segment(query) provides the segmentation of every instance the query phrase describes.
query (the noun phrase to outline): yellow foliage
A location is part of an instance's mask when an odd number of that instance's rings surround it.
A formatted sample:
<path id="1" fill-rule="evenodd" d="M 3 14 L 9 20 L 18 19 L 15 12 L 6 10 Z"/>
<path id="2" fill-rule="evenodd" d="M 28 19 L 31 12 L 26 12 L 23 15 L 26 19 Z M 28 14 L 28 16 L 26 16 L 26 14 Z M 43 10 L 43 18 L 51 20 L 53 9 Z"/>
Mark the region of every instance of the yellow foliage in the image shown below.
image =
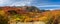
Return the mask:
<path id="1" fill-rule="evenodd" d="M 20 18 L 16 18 L 16 20 L 20 20 Z"/>
<path id="2" fill-rule="evenodd" d="M 40 21 L 44 21 L 48 19 L 45 15 L 44 17 L 40 17 L 39 19 Z"/>
<path id="3" fill-rule="evenodd" d="M 0 10 L 0 15 L 5 15 L 5 12 L 2 10 Z"/>

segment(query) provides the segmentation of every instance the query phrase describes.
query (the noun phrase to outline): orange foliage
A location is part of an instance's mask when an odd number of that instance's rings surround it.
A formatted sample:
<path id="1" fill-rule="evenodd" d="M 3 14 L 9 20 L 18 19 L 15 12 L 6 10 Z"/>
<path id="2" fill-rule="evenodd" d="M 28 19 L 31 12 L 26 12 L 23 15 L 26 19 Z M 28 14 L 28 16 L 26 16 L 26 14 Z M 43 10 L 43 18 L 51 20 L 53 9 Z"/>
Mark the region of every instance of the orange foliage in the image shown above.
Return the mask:
<path id="1" fill-rule="evenodd" d="M 26 8 L 24 7 L 20 8 L 12 7 L 4 7 L 2 8 L 4 12 L 8 13 L 9 10 L 14 10 L 19 14 L 25 15 L 28 16 L 39 16 L 41 18 L 35 17 L 37 18 L 33 18 L 31 19 L 35 21 L 38 20 L 42 20 L 46 19 L 50 16 L 53 16 L 51 17 L 60 15 L 60 10 L 58 10 L 48 11 L 40 13 L 31 12 L 27 12 Z M 29 20 L 27 17 L 26 21 L 28 19 Z"/>

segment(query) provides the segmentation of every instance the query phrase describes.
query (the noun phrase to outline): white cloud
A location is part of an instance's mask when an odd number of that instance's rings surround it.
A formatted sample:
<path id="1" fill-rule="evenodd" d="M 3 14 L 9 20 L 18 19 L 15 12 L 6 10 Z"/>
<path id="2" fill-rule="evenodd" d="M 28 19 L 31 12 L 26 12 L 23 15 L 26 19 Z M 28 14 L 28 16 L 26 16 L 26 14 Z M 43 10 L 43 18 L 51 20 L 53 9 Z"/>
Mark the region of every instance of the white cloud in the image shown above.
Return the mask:
<path id="1" fill-rule="evenodd" d="M 0 6 L 6 6 L 14 2 L 10 0 L 0 0 Z"/>
<path id="2" fill-rule="evenodd" d="M 20 6 L 31 5 L 31 2 L 34 0 L 0 0 L 0 6 Z"/>
<path id="3" fill-rule="evenodd" d="M 0 0 L 0 4 L 3 4 L 9 2 L 11 0 Z"/>
<path id="4" fill-rule="evenodd" d="M 14 3 L 11 5 L 9 6 L 24 6 L 25 4 L 21 2 L 17 2 L 15 3 Z"/>
<path id="5" fill-rule="evenodd" d="M 56 9 L 44 9 L 47 10 L 51 10 L 51 11 Z"/>
<path id="6" fill-rule="evenodd" d="M 31 2 L 34 0 L 22 0 L 18 2 L 16 2 L 10 5 L 11 6 L 20 6 L 31 5 Z"/>
<path id="7" fill-rule="evenodd" d="M 60 10 L 60 8 L 56 7 L 58 8 L 52 8 L 48 9 L 48 8 L 44 10 L 52 10 L 50 11 L 55 10 Z"/>
<path id="8" fill-rule="evenodd" d="M 36 6 L 39 7 L 60 7 L 60 5 L 42 5 L 40 6 Z"/>
<path id="9" fill-rule="evenodd" d="M 2 4 L 8 0 L 0 0 L 0 4 Z"/>

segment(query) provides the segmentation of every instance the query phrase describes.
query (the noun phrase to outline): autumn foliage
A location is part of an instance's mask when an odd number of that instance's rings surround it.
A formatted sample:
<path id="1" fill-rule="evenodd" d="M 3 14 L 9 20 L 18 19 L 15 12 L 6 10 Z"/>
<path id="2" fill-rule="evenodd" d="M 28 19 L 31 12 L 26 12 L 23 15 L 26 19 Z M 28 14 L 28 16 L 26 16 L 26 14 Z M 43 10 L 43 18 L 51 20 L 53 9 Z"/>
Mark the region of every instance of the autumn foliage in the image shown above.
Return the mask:
<path id="1" fill-rule="evenodd" d="M 47 11 L 42 11 L 37 8 L 33 6 L 29 6 L 17 7 L 10 7 L 6 6 L 8 7 L 0 7 L 0 15 L 4 17 L 3 19 L 7 20 L 10 20 L 6 22 L 9 22 L 13 20 L 14 21 L 26 22 L 30 22 L 39 21 L 45 21 L 46 23 L 46 21 L 50 22 L 52 20 L 50 19 L 54 19 L 52 21 L 53 24 L 56 23 L 56 19 L 58 23 L 59 21 L 60 23 L 60 17 L 59 19 L 60 15 L 60 10 L 55 10 L 49 11 L 51 10 Z M 0 20 L 1 22 L 1 18 Z M 8 18 L 9 19 L 7 19 L 7 18 Z"/>

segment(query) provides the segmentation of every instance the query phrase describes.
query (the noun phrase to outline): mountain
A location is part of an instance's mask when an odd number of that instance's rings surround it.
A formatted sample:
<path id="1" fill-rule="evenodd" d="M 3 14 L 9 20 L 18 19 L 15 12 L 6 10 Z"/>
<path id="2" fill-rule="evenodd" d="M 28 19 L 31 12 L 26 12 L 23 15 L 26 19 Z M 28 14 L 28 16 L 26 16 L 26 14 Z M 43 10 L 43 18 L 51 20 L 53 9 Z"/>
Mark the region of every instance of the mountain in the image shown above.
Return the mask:
<path id="1" fill-rule="evenodd" d="M 38 7 L 32 6 L 25 6 L 17 7 L 13 6 L 13 7 L 6 6 L 4 7 L 0 7 L 1 10 L 1 8 L 6 12 L 13 11 L 17 11 L 14 13 L 18 12 L 16 13 L 22 13 L 33 12 L 40 12 L 40 9 L 36 8 Z"/>

